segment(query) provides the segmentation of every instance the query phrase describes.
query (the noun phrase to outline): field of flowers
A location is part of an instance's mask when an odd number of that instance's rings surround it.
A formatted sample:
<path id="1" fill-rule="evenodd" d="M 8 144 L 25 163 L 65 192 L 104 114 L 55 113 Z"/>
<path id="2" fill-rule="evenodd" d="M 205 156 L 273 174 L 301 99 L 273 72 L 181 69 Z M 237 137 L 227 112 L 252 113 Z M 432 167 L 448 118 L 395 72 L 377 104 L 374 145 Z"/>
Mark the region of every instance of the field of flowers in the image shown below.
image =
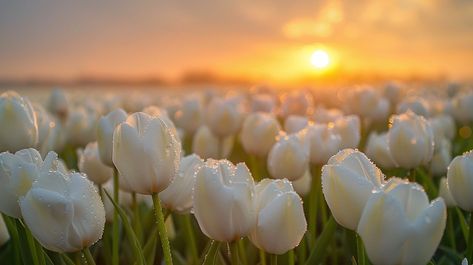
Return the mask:
<path id="1" fill-rule="evenodd" d="M 50 265 L 187 264 L 272 264 L 356 264 L 361 265 L 472 264 L 473 257 L 473 151 L 473 87 L 460 84 L 440 84 L 432 86 L 389 83 L 382 86 L 355 86 L 351 88 L 279 90 L 261 86 L 248 89 L 115 90 L 99 91 L 60 89 L 35 91 L 26 89 L 3 91 L 0 97 L 0 264 Z"/>

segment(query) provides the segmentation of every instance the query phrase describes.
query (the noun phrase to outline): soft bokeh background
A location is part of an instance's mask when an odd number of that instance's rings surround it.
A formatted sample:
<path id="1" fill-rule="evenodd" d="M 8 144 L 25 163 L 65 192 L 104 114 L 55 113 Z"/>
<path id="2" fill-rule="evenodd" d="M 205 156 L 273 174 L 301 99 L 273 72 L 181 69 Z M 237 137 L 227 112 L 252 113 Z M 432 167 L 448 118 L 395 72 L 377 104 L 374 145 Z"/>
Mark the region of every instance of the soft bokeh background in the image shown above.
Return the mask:
<path id="1" fill-rule="evenodd" d="M 473 0 L 410 0 L 382 1 L 376 0 L 342 1 L 243 0 L 237 1 L 182 0 L 172 1 L 137 1 L 114 0 L 100 1 L 0 0 L 0 78 L 3 82 L 34 81 L 50 82 L 81 81 L 182 83 L 203 81 L 228 82 L 263 82 L 281 84 L 321 81 L 396 79 L 428 79 L 473 80 Z M 310 62 L 310 56 L 318 48 L 330 54 L 330 66 L 318 70 Z"/>

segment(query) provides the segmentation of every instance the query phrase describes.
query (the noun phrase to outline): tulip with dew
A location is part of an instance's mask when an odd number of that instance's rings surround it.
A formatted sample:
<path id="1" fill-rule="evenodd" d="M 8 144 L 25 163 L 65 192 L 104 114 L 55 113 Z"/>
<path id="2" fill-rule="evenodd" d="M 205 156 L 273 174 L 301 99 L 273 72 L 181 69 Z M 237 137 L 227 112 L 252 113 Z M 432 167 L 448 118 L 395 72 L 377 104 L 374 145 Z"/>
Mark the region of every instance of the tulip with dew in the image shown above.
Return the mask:
<path id="1" fill-rule="evenodd" d="M 78 161 L 78 167 L 81 172 L 86 174 L 87 178 L 93 182 L 100 187 L 103 184 L 113 177 L 113 169 L 102 163 L 99 155 L 98 146 L 97 142 L 92 142 L 86 145 L 85 150 L 79 150 L 78 153 L 79 160 Z"/>

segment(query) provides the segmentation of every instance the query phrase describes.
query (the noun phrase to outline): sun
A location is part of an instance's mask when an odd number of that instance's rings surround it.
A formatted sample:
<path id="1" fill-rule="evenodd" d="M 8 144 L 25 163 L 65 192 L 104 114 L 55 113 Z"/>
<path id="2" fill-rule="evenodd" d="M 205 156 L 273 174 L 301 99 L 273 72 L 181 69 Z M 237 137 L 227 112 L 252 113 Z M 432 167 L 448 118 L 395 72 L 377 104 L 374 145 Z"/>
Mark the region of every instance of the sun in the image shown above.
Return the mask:
<path id="1" fill-rule="evenodd" d="M 313 66 L 319 69 L 324 69 L 328 67 L 330 63 L 330 57 L 328 53 L 325 51 L 320 49 L 315 51 L 314 51 L 311 56 L 310 61 Z"/>

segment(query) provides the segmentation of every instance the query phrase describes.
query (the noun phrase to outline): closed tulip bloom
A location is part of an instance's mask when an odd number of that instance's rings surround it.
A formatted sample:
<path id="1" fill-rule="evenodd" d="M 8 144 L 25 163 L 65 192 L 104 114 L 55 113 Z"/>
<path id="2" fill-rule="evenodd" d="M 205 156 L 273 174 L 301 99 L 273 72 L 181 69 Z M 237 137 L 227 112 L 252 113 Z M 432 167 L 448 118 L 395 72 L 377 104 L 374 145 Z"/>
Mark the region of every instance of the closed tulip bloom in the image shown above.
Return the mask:
<path id="1" fill-rule="evenodd" d="M 415 97 L 411 97 L 406 99 L 398 104 L 397 109 L 397 113 L 400 114 L 407 112 L 409 110 L 413 112 L 417 115 L 422 116 L 426 118 L 430 116 L 430 112 L 428 103 L 424 100 L 425 99 Z"/>
<path id="2" fill-rule="evenodd" d="M 314 112 L 313 117 L 314 122 L 319 123 L 327 123 L 334 122 L 338 119 L 342 117 L 343 117 L 343 113 L 338 109 L 328 109 L 321 107 L 317 108 L 316 108 Z"/>
<path id="3" fill-rule="evenodd" d="M 171 119 L 166 109 L 152 105 L 143 109 L 142 112 L 143 112 L 153 117 L 158 117 L 172 130 L 174 134 L 178 135 L 177 129 Z"/>
<path id="4" fill-rule="evenodd" d="M 250 236 L 250 240 L 259 248 L 268 253 L 280 255 L 298 246 L 304 235 L 307 229 L 307 223 L 305 218 L 302 200 L 294 190 L 291 184 L 288 180 L 275 180 L 265 179 L 256 185 L 256 200 L 257 222 Z"/>
<path id="5" fill-rule="evenodd" d="M 178 173 L 171 184 L 164 190 L 159 193 L 159 197 L 165 208 L 182 213 L 188 212 L 192 207 L 192 194 L 195 181 L 195 175 L 204 162 L 197 154 L 193 154 L 182 158 L 180 164 Z"/>
<path id="6" fill-rule="evenodd" d="M 310 172 L 309 168 L 308 168 L 302 177 L 292 182 L 292 185 L 294 189 L 299 196 L 303 197 L 309 194 L 311 187 L 312 180 L 312 176 Z"/>
<path id="7" fill-rule="evenodd" d="M 167 188 L 172 181 L 177 172 L 179 166 L 181 150 L 181 144 L 177 137 L 173 132 L 160 117 L 153 117 L 145 113 L 139 112 L 129 116 L 126 121 L 118 125 L 113 136 L 113 162 L 120 174 L 121 181 L 128 191 L 150 195 L 154 193 L 158 193 Z"/>
<path id="8" fill-rule="evenodd" d="M 20 198 L 20 205 L 22 214 L 26 224 L 34 236 L 42 246 L 49 250 L 59 252 L 75 252 L 90 246 L 99 240 L 102 236 L 105 223 L 105 212 L 103 204 L 99 195 L 91 182 L 84 175 L 77 173 L 65 174 L 58 171 L 44 171 L 33 184 L 31 188 L 25 196 Z"/>
<path id="9" fill-rule="evenodd" d="M 360 118 L 355 115 L 349 115 L 339 119 L 335 121 L 334 125 L 334 129 L 336 133 L 338 133 L 341 137 L 340 149 L 351 148 L 356 148 L 360 142 L 361 136 Z"/>
<path id="10" fill-rule="evenodd" d="M 40 169 L 43 163 L 41 156 L 37 150 L 31 148 L 21 150 L 13 154 L 6 152 L 0 154 L 0 211 L 10 216 L 17 218 L 21 218 L 21 212 L 18 203 L 19 197 L 24 196 L 31 187 L 32 183 L 37 179 Z"/>
<path id="11" fill-rule="evenodd" d="M 233 101 L 230 99 L 226 99 L 218 97 L 214 97 L 208 105 L 206 109 L 205 115 L 206 119 L 206 124 L 211 131 L 216 136 L 220 138 L 229 136 L 237 133 L 240 128 L 242 116 L 242 112 L 241 107 L 237 101 Z"/>
<path id="12" fill-rule="evenodd" d="M 28 147 L 35 147 L 38 142 L 38 129 L 37 120 L 31 104 L 27 99 L 12 91 L 7 91 L 0 95 L 0 124 L 2 124 L 2 128 L 0 131 L 0 151 L 6 151 L 15 152 Z"/>
<path id="13" fill-rule="evenodd" d="M 341 225 L 352 230 L 356 230 L 364 207 L 368 199 L 374 190 L 381 189 L 384 181 L 384 176 L 380 170 L 361 152 L 351 149 L 344 149 L 328 160 L 328 163 L 322 169 L 322 188 L 325 199 L 336 221 Z"/>
<path id="14" fill-rule="evenodd" d="M 444 138 L 442 140 L 441 138 L 439 145 L 436 145 L 435 148 L 434 154 L 430 163 L 430 170 L 432 174 L 432 175 L 437 177 L 444 176 L 447 172 L 448 165 L 449 165 L 452 160 L 452 154 L 451 156 L 452 149 L 450 141 Z"/>
<path id="15" fill-rule="evenodd" d="M 276 102 L 274 96 L 270 94 L 257 94 L 251 96 L 251 108 L 252 112 L 260 112 L 273 113 L 276 107 Z"/>
<path id="16" fill-rule="evenodd" d="M 371 159 L 379 166 L 386 169 L 393 168 L 395 167 L 395 163 L 391 155 L 389 148 L 388 141 L 388 137 L 387 133 L 378 134 L 374 132 L 369 135 L 366 147 L 366 155 Z"/>
<path id="17" fill-rule="evenodd" d="M 454 207 L 457 205 L 452 195 L 448 186 L 448 182 L 446 177 L 442 177 L 439 184 L 439 197 L 441 197 L 444 199 L 445 203 L 448 207 Z"/>
<path id="18" fill-rule="evenodd" d="M 82 150 L 79 151 L 79 155 L 78 167 L 80 171 L 86 174 L 88 179 L 92 181 L 96 184 L 99 185 L 103 184 L 109 180 L 113 175 L 113 168 L 109 167 L 102 163 L 100 159 L 97 142 L 94 142 L 87 144 L 86 148 L 82 152 Z"/>
<path id="19" fill-rule="evenodd" d="M 98 123 L 97 128 L 97 138 L 98 148 L 100 156 L 101 161 L 107 166 L 112 167 L 113 165 L 112 157 L 113 141 L 113 133 L 117 125 L 126 120 L 127 114 L 124 110 L 120 109 L 116 109 L 105 116 L 101 117 Z"/>
<path id="20" fill-rule="evenodd" d="M 307 138 L 309 142 L 310 146 L 310 163 L 317 165 L 323 165 L 334 155 L 341 149 L 341 144 L 342 140 L 340 135 L 336 133 L 333 128 L 326 124 L 315 124 L 307 127 Z"/>
<path id="21" fill-rule="evenodd" d="M 231 242 L 248 235 L 254 227 L 256 220 L 256 214 L 254 208 L 254 184 L 253 179 L 248 169 L 245 164 L 241 163 L 235 166 L 226 160 L 215 160 L 209 159 L 200 169 L 197 173 L 193 197 L 193 206 L 195 216 L 203 233 L 210 238 L 218 241 L 227 242 Z"/>
<path id="22" fill-rule="evenodd" d="M 446 138 L 450 140 L 453 140 L 456 135 L 456 129 L 455 122 L 451 116 L 449 115 L 442 115 L 429 119 L 429 121 L 433 130 L 435 138 Z M 435 142 L 437 143 L 437 139 Z"/>
<path id="23" fill-rule="evenodd" d="M 283 136 L 278 140 L 269 153 L 267 161 L 268 165 L 267 165 L 269 173 L 273 178 L 282 179 L 286 178 L 292 181 L 296 180 L 302 177 L 309 164 L 309 146 L 307 143 L 307 138 L 305 132 Z"/>
<path id="24" fill-rule="evenodd" d="M 51 91 L 47 104 L 47 108 L 49 112 L 53 114 L 60 119 L 64 121 L 67 118 L 69 110 L 69 104 L 65 93 L 64 90 L 60 89 L 55 89 Z"/>
<path id="25" fill-rule="evenodd" d="M 246 117 L 245 121 L 244 121 L 241 133 L 241 142 L 244 148 L 247 153 L 261 157 L 265 157 L 269 152 L 271 148 L 275 143 L 280 130 L 280 126 L 278 122 L 275 117 L 269 114 L 258 112 L 260 113 L 253 113 Z"/>
<path id="26" fill-rule="evenodd" d="M 299 115 L 304 116 L 310 111 L 313 106 L 313 98 L 310 94 L 305 91 L 299 91 L 293 91 L 282 95 L 281 99 L 281 103 L 280 112 L 283 117 L 287 117 L 290 115 Z"/>
<path id="27" fill-rule="evenodd" d="M 0 247 L 7 242 L 10 238 L 7 228 L 4 222 L 3 217 L 4 216 L 0 215 Z"/>
<path id="28" fill-rule="evenodd" d="M 455 157 L 450 164 L 448 168 L 447 176 L 448 182 L 448 186 L 451 194 L 459 207 L 466 211 L 473 212 L 473 151 L 470 151 L 462 155 Z"/>
<path id="29" fill-rule="evenodd" d="M 367 202 L 360 220 L 357 231 L 362 239 L 367 253 L 370 260 L 373 264 L 398 265 L 406 265 L 427 264 L 433 255 L 439 244 L 445 228 L 446 222 L 446 207 L 442 198 L 438 198 L 429 204 L 428 198 L 425 192 L 418 184 L 412 183 L 403 183 L 391 190 L 386 192 L 379 191 L 373 194 Z"/>
<path id="30" fill-rule="evenodd" d="M 309 125 L 309 121 L 307 117 L 305 116 L 293 115 L 289 115 L 285 120 L 284 125 L 284 129 L 288 134 L 295 133 L 299 132 L 300 131 Z"/>
<path id="31" fill-rule="evenodd" d="M 216 137 L 207 126 L 201 126 L 196 133 L 193 138 L 192 147 L 192 151 L 204 159 L 211 158 L 217 159 L 222 158 L 228 157 L 232 150 L 234 141 L 233 136 L 228 136 L 222 140 Z"/>
<path id="32" fill-rule="evenodd" d="M 388 141 L 391 154 L 397 166 L 407 169 L 411 169 L 421 165 L 425 165 L 432 159 L 434 148 L 434 138 L 432 129 L 428 121 L 422 117 L 417 115 L 410 111 L 403 114 L 391 116 L 391 126 L 388 132 Z"/>
<path id="33" fill-rule="evenodd" d="M 200 99 L 196 98 L 190 98 L 183 101 L 180 109 L 178 109 L 174 115 L 174 119 L 176 126 L 185 130 L 185 132 L 191 135 L 194 134 L 203 122 L 204 116 L 203 110 L 203 106 Z"/>
<path id="34" fill-rule="evenodd" d="M 452 102 L 452 106 L 453 114 L 456 120 L 461 123 L 463 124 L 467 124 L 473 121 L 473 94 L 472 90 L 467 92 L 459 93 L 453 98 Z"/>
<path id="35" fill-rule="evenodd" d="M 68 143 L 74 146 L 84 146 L 88 143 L 96 140 L 97 113 L 95 111 L 88 109 L 84 106 L 80 106 L 73 109 L 70 114 L 65 124 L 65 131 L 67 138 Z"/>

